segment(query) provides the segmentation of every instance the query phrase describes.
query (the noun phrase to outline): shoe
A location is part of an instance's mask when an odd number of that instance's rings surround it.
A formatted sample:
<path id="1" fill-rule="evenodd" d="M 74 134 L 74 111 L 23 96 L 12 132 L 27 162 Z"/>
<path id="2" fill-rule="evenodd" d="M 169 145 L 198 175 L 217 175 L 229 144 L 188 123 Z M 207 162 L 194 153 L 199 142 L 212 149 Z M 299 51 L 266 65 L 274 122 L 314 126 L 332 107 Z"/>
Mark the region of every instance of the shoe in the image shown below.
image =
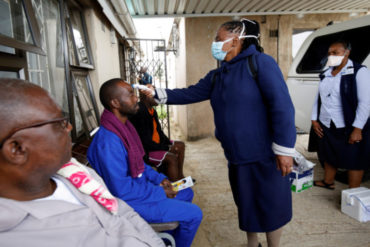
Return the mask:
<path id="1" fill-rule="evenodd" d="M 259 242 L 258 247 L 262 247 L 261 242 L 260 244 Z"/>
<path id="2" fill-rule="evenodd" d="M 335 188 L 335 183 L 327 184 L 329 183 L 327 183 L 323 180 L 319 181 L 314 181 L 313 185 L 317 187 L 326 188 L 324 189 L 334 190 Z M 320 182 L 324 185 L 320 185 L 316 182 Z"/>
<path id="3" fill-rule="evenodd" d="M 192 178 L 193 183 L 195 186 L 196 182 L 196 179 L 194 179 Z"/>

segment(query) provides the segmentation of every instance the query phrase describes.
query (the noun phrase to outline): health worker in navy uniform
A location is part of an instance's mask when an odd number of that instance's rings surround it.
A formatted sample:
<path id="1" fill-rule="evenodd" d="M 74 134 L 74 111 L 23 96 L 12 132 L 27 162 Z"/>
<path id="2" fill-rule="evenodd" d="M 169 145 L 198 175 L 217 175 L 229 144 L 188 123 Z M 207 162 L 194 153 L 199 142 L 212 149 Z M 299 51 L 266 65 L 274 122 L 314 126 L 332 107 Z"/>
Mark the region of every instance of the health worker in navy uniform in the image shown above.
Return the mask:
<path id="1" fill-rule="evenodd" d="M 222 24 L 212 45 L 212 55 L 221 62 L 221 66 L 211 71 L 195 85 L 181 89 L 156 89 L 156 98 L 160 103 L 173 104 L 187 104 L 210 100 L 213 111 L 216 130 L 214 135 L 221 143 L 228 162 L 230 184 L 238 211 L 240 229 L 247 232 L 248 246 L 255 247 L 259 246 L 257 232 L 266 232 L 269 246 L 278 246 L 283 228 L 292 218 L 292 206 L 290 185 L 288 175 L 292 170 L 296 132 L 294 118 L 294 108 L 282 74 L 277 64 L 273 58 L 263 53 L 263 49 L 259 44 L 259 24 L 255 21 L 243 19 L 242 21 L 232 21 Z M 255 71 L 255 77 L 251 71 Z M 249 63 L 253 63 L 253 68 Z"/>
<path id="2" fill-rule="evenodd" d="M 335 188 L 334 181 L 336 173 L 338 168 L 348 169 L 348 183 L 350 188 L 359 187 L 365 170 L 370 166 L 370 123 L 369 119 L 370 111 L 370 70 L 348 58 L 352 49 L 346 41 L 338 41 L 330 45 L 328 52 L 328 60 L 327 65 L 329 68 L 320 75 L 319 91 L 314 104 L 311 117 L 313 130 L 319 138 L 318 145 L 318 155 L 320 160 L 324 165 L 325 172 L 323 180 L 314 182 L 314 185 L 332 190 Z"/>

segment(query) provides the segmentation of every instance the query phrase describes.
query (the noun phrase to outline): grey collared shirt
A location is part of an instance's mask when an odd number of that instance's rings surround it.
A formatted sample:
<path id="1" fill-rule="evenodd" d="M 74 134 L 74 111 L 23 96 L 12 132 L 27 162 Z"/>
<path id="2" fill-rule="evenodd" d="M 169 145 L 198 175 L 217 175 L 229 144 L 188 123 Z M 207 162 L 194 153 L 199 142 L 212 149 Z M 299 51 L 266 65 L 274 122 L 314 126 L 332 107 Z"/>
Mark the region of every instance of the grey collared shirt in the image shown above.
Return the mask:
<path id="1" fill-rule="evenodd" d="M 74 195 L 81 203 L 80 205 L 65 201 L 57 200 L 16 201 L 0 197 L 0 244 L 2 247 L 13 246 L 44 247 L 86 246 L 129 247 L 158 246 L 163 247 L 164 245 L 162 241 L 152 229 L 134 210 L 121 200 L 118 199 L 119 208 L 117 215 L 113 215 L 89 196 L 81 193 L 63 177 L 56 175 L 58 179 L 64 182 Z M 89 172 L 103 184 L 102 180 L 90 168 Z"/>

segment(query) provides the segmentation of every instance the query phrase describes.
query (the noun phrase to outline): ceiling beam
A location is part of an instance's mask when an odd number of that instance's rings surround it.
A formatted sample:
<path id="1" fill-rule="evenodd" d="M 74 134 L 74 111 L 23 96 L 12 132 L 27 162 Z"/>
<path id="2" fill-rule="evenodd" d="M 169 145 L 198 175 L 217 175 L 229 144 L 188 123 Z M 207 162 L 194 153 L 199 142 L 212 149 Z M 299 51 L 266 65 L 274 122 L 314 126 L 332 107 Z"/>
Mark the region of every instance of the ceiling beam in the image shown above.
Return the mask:
<path id="1" fill-rule="evenodd" d="M 195 13 L 199 14 L 204 12 L 204 10 L 211 0 L 203 0 L 199 1 L 199 2 L 195 9 Z"/>
<path id="2" fill-rule="evenodd" d="M 188 4 L 186 8 L 186 13 L 194 13 L 194 12 L 199 0 L 188 0 Z"/>
<path id="3" fill-rule="evenodd" d="M 167 13 L 170 14 L 174 14 L 177 1 L 175 0 L 169 0 L 168 2 Z"/>
<path id="4" fill-rule="evenodd" d="M 206 7 L 204 13 L 211 13 L 216 7 L 220 2 L 220 0 L 210 0 L 210 1 Z"/>
<path id="5" fill-rule="evenodd" d="M 216 7 L 213 12 L 215 13 L 219 13 L 226 7 L 229 2 L 229 0 L 224 0 L 220 1 L 218 5 Z"/>
<path id="6" fill-rule="evenodd" d="M 265 6 L 260 9 L 260 11 L 263 11 L 272 10 L 278 7 L 278 5 L 281 6 L 279 5 L 284 5 L 288 2 L 294 2 L 290 0 L 282 0 L 278 3 L 274 2 L 275 1 L 270 1 L 270 3 L 265 5 Z"/>
<path id="7" fill-rule="evenodd" d="M 223 11 L 223 13 L 233 12 L 231 11 L 235 9 L 234 8 L 238 5 L 238 3 L 241 1 L 239 0 L 233 0 L 228 2 L 230 3 L 226 6 L 225 7 Z M 236 11 L 232 11 L 234 12 L 236 12 Z"/>
<path id="8" fill-rule="evenodd" d="M 271 1 L 269 0 L 260 0 L 259 3 L 258 3 L 251 8 L 250 11 L 253 12 L 259 12 L 261 7 L 264 5 L 269 3 Z"/>
<path id="9" fill-rule="evenodd" d="M 148 1 L 146 2 L 147 6 L 147 10 L 146 10 L 148 14 L 153 15 L 155 14 L 155 8 L 154 1 Z"/>
<path id="10" fill-rule="evenodd" d="M 180 14 L 180 15 L 184 13 L 187 1 L 185 0 L 179 0 L 179 4 L 177 9 L 176 14 Z"/>
<path id="11" fill-rule="evenodd" d="M 166 0 L 157 0 L 158 2 L 158 8 L 157 13 L 161 15 L 165 14 L 165 10 L 166 10 L 165 4 Z M 152 0 L 150 1 L 146 1 L 149 2 L 155 2 Z"/>
<path id="12" fill-rule="evenodd" d="M 341 13 L 361 13 L 369 11 L 366 9 L 343 9 L 341 10 L 326 10 L 304 11 L 286 11 L 268 12 L 270 11 L 262 12 L 239 12 L 235 13 L 231 12 L 232 13 L 215 13 L 193 14 L 178 14 L 156 15 L 133 15 L 132 18 L 157 18 L 180 17 L 207 17 L 230 16 L 236 16 L 269 15 L 274 15 L 307 14 L 318 14 Z"/>

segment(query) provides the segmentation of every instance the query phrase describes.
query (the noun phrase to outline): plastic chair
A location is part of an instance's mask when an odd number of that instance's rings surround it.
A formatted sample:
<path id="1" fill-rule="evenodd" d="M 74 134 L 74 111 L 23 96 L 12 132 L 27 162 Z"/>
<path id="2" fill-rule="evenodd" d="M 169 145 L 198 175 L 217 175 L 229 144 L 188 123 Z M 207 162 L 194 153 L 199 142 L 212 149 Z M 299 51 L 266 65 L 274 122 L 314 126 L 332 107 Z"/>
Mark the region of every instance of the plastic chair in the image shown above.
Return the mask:
<path id="1" fill-rule="evenodd" d="M 175 221 L 177 222 L 154 223 L 150 223 L 150 225 L 160 238 L 164 240 L 165 244 L 166 243 L 165 239 L 166 240 L 168 241 L 170 245 L 165 245 L 168 247 L 175 247 L 176 245 L 175 241 L 173 237 L 173 236 L 166 232 L 164 231 L 169 231 L 174 230 L 179 226 L 179 222 Z"/>

